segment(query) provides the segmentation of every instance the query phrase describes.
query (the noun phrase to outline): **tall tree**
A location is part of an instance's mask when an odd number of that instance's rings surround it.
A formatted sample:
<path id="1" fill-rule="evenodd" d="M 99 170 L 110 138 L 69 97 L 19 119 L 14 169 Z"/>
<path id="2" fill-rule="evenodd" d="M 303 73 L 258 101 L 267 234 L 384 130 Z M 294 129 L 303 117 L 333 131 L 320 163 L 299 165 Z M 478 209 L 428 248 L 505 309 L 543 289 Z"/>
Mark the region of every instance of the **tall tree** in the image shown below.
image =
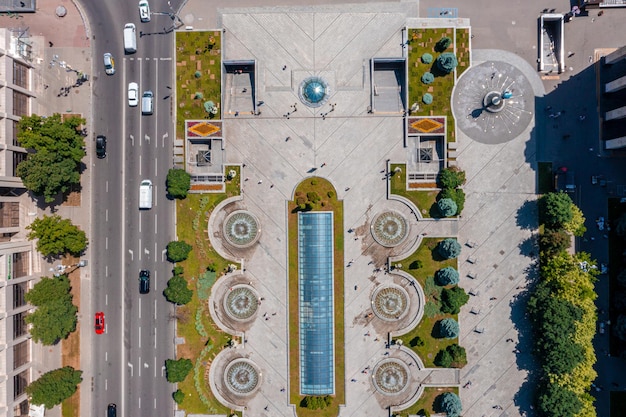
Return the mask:
<path id="1" fill-rule="evenodd" d="M 573 203 L 569 195 L 562 192 L 551 192 L 553 193 L 548 193 L 541 197 L 538 202 L 539 212 L 539 217 L 540 221 L 549 227 L 557 229 L 572 221 L 573 215 L 572 209 Z"/>
<path id="2" fill-rule="evenodd" d="M 82 371 L 67 366 L 62 368 L 50 371 L 44 374 L 38 379 L 30 383 L 26 388 L 26 392 L 30 397 L 31 403 L 39 405 L 43 405 L 49 410 L 71 396 L 77 390 L 77 386 L 82 380 Z"/>
<path id="3" fill-rule="evenodd" d="M 87 240 L 85 232 L 81 230 L 68 219 L 63 219 L 58 215 L 48 216 L 44 215 L 43 218 L 38 218 L 34 220 L 32 224 L 26 227 L 31 231 L 28 235 L 28 239 L 38 239 L 37 244 L 37 249 L 43 256 L 57 256 L 66 254 L 79 255 L 84 251 L 87 245 Z"/>

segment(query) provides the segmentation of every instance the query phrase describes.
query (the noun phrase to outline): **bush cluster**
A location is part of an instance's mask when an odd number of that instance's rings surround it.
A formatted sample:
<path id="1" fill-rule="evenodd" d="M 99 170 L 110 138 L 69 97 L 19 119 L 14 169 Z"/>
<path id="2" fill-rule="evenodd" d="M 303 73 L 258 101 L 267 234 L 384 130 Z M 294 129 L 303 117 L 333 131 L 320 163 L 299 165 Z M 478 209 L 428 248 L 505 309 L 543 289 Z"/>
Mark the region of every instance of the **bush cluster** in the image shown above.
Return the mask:
<path id="1" fill-rule="evenodd" d="M 434 360 L 435 365 L 442 367 L 449 368 L 461 368 L 467 364 L 466 354 L 466 350 L 462 347 L 457 344 L 453 344 L 448 346 L 444 349 L 440 350 Z"/>
<path id="2" fill-rule="evenodd" d="M 332 403 L 332 398 L 327 395 L 325 396 L 305 396 L 300 404 L 305 408 L 313 410 L 324 409 L 328 407 Z"/>
<path id="3" fill-rule="evenodd" d="M 451 392 L 447 392 L 440 395 L 435 398 L 434 407 L 435 411 L 439 413 L 445 413 L 449 417 L 459 417 L 462 410 L 462 406 L 460 398 L 455 393 Z"/>
<path id="4" fill-rule="evenodd" d="M 539 239 L 539 246 L 542 256 L 550 258 L 569 248 L 571 244 L 570 233 L 576 236 L 582 236 L 586 230 L 584 225 L 585 219 L 582 212 L 573 202 L 568 194 L 563 192 L 554 192 L 543 195 L 538 201 L 539 215 L 540 222 L 545 227 Z"/>
<path id="5" fill-rule="evenodd" d="M 189 359 L 181 358 L 177 360 L 168 359 L 165 361 L 166 373 L 166 378 L 168 382 L 173 383 L 182 382 L 187 376 L 193 367 L 193 362 Z"/>
<path id="6" fill-rule="evenodd" d="M 191 186 L 191 175 L 182 169 L 175 169 L 173 168 L 168 171 L 166 182 L 167 186 L 167 191 L 170 196 L 177 199 L 185 199 L 189 190 Z M 201 97 L 195 97 L 198 98 L 203 98 Z"/>
<path id="7" fill-rule="evenodd" d="M 189 289 L 186 279 L 182 276 L 183 272 L 183 268 L 178 266 L 173 269 L 173 277 L 168 280 L 167 286 L 163 292 L 164 295 L 168 301 L 178 305 L 183 305 L 187 304 L 191 301 L 193 294 L 193 290 Z"/>
<path id="8" fill-rule="evenodd" d="M 431 72 L 427 72 L 423 74 L 421 78 L 422 83 L 427 84 L 432 84 L 430 83 L 434 82 L 434 76 Z"/>
<path id="9" fill-rule="evenodd" d="M 438 184 L 441 188 L 441 191 L 437 197 L 437 206 L 442 216 L 447 217 L 455 215 L 460 215 L 464 207 L 465 197 L 465 193 L 460 187 L 465 184 L 466 178 L 465 172 L 455 167 L 448 167 L 440 171 L 438 178 Z M 448 200 L 453 201 L 456 206 L 455 212 L 451 215 L 453 205 L 452 207 Z M 446 202 L 440 203 L 443 199 Z"/>
<path id="10" fill-rule="evenodd" d="M 461 246 L 456 239 L 448 238 L 443 240 L 439 243 L 437 247 L 437 251 L 442 258 L 447 259 L 455 259 L 460 255 L 461 251 Z"/>
<path id="11" fill-rule="evenodd" d="M 422 63 L 427 64 L 431 64 L 433 61 L 433 57 L 432 55 L 428 53 L 424 53 L 423 55 L 422 53 L 421 59 Z"/>

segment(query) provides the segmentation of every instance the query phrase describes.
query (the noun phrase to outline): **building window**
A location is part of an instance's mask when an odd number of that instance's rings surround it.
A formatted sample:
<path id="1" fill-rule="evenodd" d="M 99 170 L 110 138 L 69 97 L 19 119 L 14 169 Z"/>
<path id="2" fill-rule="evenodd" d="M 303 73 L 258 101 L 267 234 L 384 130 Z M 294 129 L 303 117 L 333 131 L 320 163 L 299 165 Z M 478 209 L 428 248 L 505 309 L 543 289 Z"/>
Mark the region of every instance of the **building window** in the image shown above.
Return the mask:
<path id="1" fill-rule="evenodd" d="M 25 400 L 14 406 L 14 410 L 13 415 L 15 417 L 26 417 L 28 416 L 29 408 L 29 404 L 28 400 Z"/>
<path id="2" fill-rule="evenodd" d="M 28 116 L 29 101 L 29 97 L 27 95 L 17 91 L 13 90 L 13 115 L 18 116 Z"/>
<path id="3" fill-rule="evenodd" d="M 27 334 L 28 328 L 25 319 L 27 313 L 24 312 L 13 315 L 13 338 L 14 340 L 22 336 Z"/>
<path id="4" fill-rule="evenodd" d="M 29 68 L 26 66 L 16 61 L 13 61 L 13 83 L 18 86 L 27 89 L 29 88 Z"/>
<path id="5" fill-rule="evenodd" d="M 13 347 L 13 370 L 18 368 L 29 362 L 30 358 L 30 341 L 26 340 L 18 344 Z"/>
<path id="6" fill-rule="evenodd" d="M 28 289 L 27 282 L 23 282 L 13 285 L 13 309 L 18 308 L 26 305 L 25 295 Z"/>
<path id="7" fill-rule="evenodd" d="M 19 374 L 14 376 L 14 399 L 18 398 L 21 395 L 25 392 L 25 389 L 29 382 L 29 370 L 25 370 Z"/>
<path id="8" fill-rule="evenodd" d="M 0 227 L 19 227 L 19 202 L 0 202 Z"/>
<path id="9" fill-rule="evenodd" d="M 15 151 L 12 151 L 13 157 L 13 171 L 11 174 L 16 177 L 17 167 L 18 165 L 27 158 L 27 153 Z"/>
<path id="10" fill-rule="evenodd" d="M 18 126 L 18 121 L 12 121 L 13 123 L 12 122 L 13 141 L 13 145 L 16 146 L 21 146 L 18 141 L 18 134 L 19 130 Z"/>
<path id="11" fill-rule="evenodd" d="M 29 275 L 29 252 L 21 252 L 12 254 L 13 272 L 13 279 L 23 277 Z"/>

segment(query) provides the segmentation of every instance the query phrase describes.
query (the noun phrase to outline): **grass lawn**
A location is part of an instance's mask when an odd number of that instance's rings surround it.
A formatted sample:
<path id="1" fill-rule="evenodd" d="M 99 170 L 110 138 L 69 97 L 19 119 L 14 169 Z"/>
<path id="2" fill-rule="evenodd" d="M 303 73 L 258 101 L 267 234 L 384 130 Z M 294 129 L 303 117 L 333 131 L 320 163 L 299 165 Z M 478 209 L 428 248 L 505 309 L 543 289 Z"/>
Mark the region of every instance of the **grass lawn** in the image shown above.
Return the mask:
<path id="1" fill-rule="evenodd" d="M 226 180 L 225 190 L 227 195 L 230 196 L 239 195 L 241 191 L 241 167 L 238 165 L 231 166 L 225 166 L 225 177 L 228 178 L 229 171 L 235 171 L 235 176 L 230 180 Z"/>
<path id="2" fill-rule="evenodd" d="M 390 164 L 390 172 L 394 172 L 394 168 L 398 167 L 402 170 L 390 177 L 390 189 L 392 194 L 403 196 L 416 205 L 422 216 L 427 218 L 434 217 L 439 217 L 439 212 L 436 206 L 436 198 L 439 193 L 439 190 L 406 190 L 406 164 Z"/>
<path id="3" fill-rule="evenodd" d="M 407 417 L 410 415 L 416 415 L 419 411 L 423 409 L 429 412 L 431 415 L 436 413 L 433 409 L 433 404 L 436 397 L 446 392 L 453 392 L 458 395 L 459 391 L 457 387 L 426 387 L 424 390 L 422 395 L 418 401 L 412 406 L 405 410 L 394 413 L 398 416 L 403 417 Z"/>
<path id="4" fill-rule="evenodd" d="M 345 374 L 344 322 L 343 273 L 343 203 L 336 198 L 336 191 L 330 182 L 321 178 L 308 178 L 300 184 L 296 190 L 295 197 L 304 199 L 308 192 L 316 192 L 321 198 L 321 202 L 314 205 L 313 211 L 334 211 L 334 264 L 335 352 L 335 395 L 330 406 L 323 410 L 309 410 L 299 406 L 304 396 L 299 395 L 299 322 L 298 303 L 299 299 L 298 290 L 298 236 L 297 205 L 295 201 L 289 202 L 288 226 L 289 252 L 289 337 L 290 379 L 289 393 L 290 403 L 295 404 L 298 417 L 336 417 L 339 413 L 339 404 L 345 404 L 345 392 L 344 388 Z"/>
<path id="5" fill-rule="evenodd" d="M 177 113 L 176 126 L 177 138 L 184 139 L 185 132 L 184 119 L 204 119 L 210 117 L 204 108 L 204 102 L 213 101 L 216 105 L 221 106 L 221 31 L 176 31 L 176 75 Z M 194 98 L 197 92 L 203 94 L 201 99 Z M 221 117 L 219 112 L 213 118 L 219 119 Z"/>
<path id="6" fill-rule="evenodd" d="M 208 265 L 214 265 L 218 278 L 227 268 L 229 262 L 218 255 L 209 243 L 207 232 L 208 218 L 214 207 L 226 198 L 229 194 L 189 194 L 186 199 L 177 201 L 177 235 L 179 240 L 183 240 L 192 245 L 193 249 L 187 260 L 178 264 L 184 268 L 184 274 L 190 288 L 194 290 L 192 301 L 184 306 L 177 307 L 176 314 L 178 320 L 177 336 L 185 338 L 185 343 L 177 346 L 178 357 L 190 358 L 196 365 L 184 381 L 177 385 L 186 395 L 185 399 L 179 407 L 188 414 L 230 414 L 230 409 L 220 404 L 211 393 L 208 383 L 204 378 L 206 366 L 210 365 L 211 361 L 230 340 L 231 336 L 219 330 L 210 317 L 206 301 L 199 298 L 200 276 L 206 274 Z M 198 329 L 202 329 L 202 336 Z"/>
<path id="7" fill-rule="evenodd" d="M 457 259 L 441 260 L 435 249 L 442 238 L 424 238 L 423 242 L 412 255 L 398 262 L 392 264 L 392 266 L 402 265 L 402 270 L 411 274 L 417 280 L 424 290 L 426 301 L 425 314 L 417 327 L 407 334 L 400 337 L 404 345 L 415 351 L 420 357 L 426 367 L 435 367 L 434 360 L 439 350 L 444 349 L 451 344 L 458 343 L 458 339 L 448 339 L 436 338 L 434 334 L 434 327 L 439 320 L 450 317 L 458 321 L 458 315 L 444 314 L 438 310 L 439 296 L 442 287 L 434 285 L 430 279 L 427 285 L 427 277 L 433 277 L 436 271 L 445 267 L 450 266 L 458 269 Z M 425 344 L 422 346 L 411 346 L 411 340 L 419 336 Z M 418 269 L 410 269 L 410 265 L 415 261 L 421 261 L 422 267 Z"/>
<path id="8" fill-rule="evenodd" d="M 470 36 L 471 36 L 469 28 L 457 28 L 455 31 L 455 43 L 458 62 L 458 66 L 456 70 L 457 78 L 470 66 Z"/>
<path id="9" fill-rule="evenodd" d="M 554 191 L 554 178 L 553 167 L 552 162 L 538 162 L 538 194 L 543 194 L 548 193 Z"/>
<path id="10" fill-rule="evenodd" d="M 453 42 L 445 52 L 455 52 L 455 37 L 453 28 L 422 28 L 418 29 L 409 29 L 409 37 L 410 41 L 408 59 L 409 81 L 409 108 L 415 103 L 419 103 L 419 109 L 411 112 L 412 116 L 447 116 L 446 142 L 455 142 L 455 124 L 451 109 L 451 96 L 455 81 L 455 71 L 444 74 L 437 68 L 436 59 L 442 53 L 435 51 L 435 45 L 441 38 L 446 36 L 451 38 Z M 427 72 L 431 72 L 436 78 L 431 84 L 424 84 L 421 80 L 422 75 Z M 432 63 L 426 64 L 421 61 L 421 56 L 425 53 L 430 53 L 434 58 Z M 432 104 L 425 104 L 421 99 L 425 93 L 430 93 L 433 97 Z"/>

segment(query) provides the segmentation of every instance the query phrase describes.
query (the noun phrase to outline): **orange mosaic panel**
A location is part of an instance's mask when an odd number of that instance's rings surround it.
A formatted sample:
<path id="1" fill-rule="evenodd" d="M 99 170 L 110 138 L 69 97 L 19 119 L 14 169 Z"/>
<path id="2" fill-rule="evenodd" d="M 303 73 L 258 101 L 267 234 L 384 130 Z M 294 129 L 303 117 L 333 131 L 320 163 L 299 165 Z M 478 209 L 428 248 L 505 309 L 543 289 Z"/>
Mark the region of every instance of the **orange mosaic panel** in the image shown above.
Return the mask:
<path id="1" fill-rule="evenodd" d="M 443 124 L 429 118 L 425 118 L 412 123 L 411 126 L 415 129 L 424 133 L 430 133 L 443 127 Z"/>
<path id="2" fill-rule="evenodd" d="M 210 123 L 204 122 L 206 123 L 200 123 L 196 124 L 188 130 L 195 134 L 204 137 L 209 136 L 219 131 L 221 128 Z"/>

